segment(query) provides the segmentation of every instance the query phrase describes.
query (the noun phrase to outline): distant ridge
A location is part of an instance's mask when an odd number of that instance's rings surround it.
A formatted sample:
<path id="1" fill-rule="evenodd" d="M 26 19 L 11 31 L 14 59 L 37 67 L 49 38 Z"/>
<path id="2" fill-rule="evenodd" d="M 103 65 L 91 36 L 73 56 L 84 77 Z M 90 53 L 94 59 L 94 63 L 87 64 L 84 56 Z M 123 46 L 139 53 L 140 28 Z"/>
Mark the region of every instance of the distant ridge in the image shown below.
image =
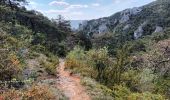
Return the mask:
<path id="1" fill-rule="evenodd" d="M 71 24 L 71 28 L 74 29 L 78 29 L 79 25 L 80 24 L 84 21 L 86 20 L 70 20 Z"/>

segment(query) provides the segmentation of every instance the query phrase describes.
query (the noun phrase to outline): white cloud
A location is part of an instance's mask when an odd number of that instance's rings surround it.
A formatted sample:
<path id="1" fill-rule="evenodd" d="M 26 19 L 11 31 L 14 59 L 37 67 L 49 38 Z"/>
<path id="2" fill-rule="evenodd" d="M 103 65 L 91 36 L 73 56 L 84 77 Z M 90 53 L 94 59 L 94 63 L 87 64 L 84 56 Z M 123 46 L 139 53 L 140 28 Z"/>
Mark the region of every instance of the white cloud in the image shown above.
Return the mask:
<path id="1" fill-rule="evenodd" d="M 45 15 L 50 15 L 50 18 L 55 18 L 59 15 L 61 15 L 65 17 L 67 19 L 81 19 L 82 17 L 83 15 L 84 17 L 84 13 L 80 11 L 70 11 L 66 9 L 64 10 L 49 10 L 44 12 Z"/>
<path id="2" fill-rule="evenodd" d="M 58 1 L 53 1 L 48 4 L 51 6 L 62 6 L 66 8 L 67 9 L 73 9 L 84 8 L 88 8 L 89 6 L 88 5 L 74 4 L 68 4 L 70 3 L 63 1 L 65 0 L 60 0 Z"/>
<path id="3" fill-rule="evenodd" d="M 62 1 L 53 1 L 48 4 L 51 6 L 69 6 L 70 4 L 66 2 Z"/>
<path id="4" fill-rule="evenodd" d="M 57 1 L 56 0 L 49 3 L 50 6 L 54 6 L 57 5 L 62 7 L 62 9 L 60 10 L 56 8 L 56 9 L 54 8 L 50 10 L 44 12 L 45 15 L 49 15 L 51 17 L 49 18 L 54 18 L 58 15 L 62 15 L 67 19 L 89 19 L 91 19 L 89 18 L 93 16 L 90 16 L 84 12 L 83 11 L 82 13 L 83 9 L 91 7 L 98 7 L 101 5 L 98 3 L 92 3 L 88 5 L 86 4 L 71 4 L 63 0 Z M 96 16 L 95 18 L 97 18 Z"/>
<path id="5" fill-rule="evenodd" d="M 117 4 L 124 3 L 124 2 L 134 2 L 135 0 L 113 0 L 113 3 Z M 136 0 L 137 1 L 137 0 Z"/>
<path id="6" fill-rule="evenodd" d="M 66 9 L 73 9 L 84 8 L 88 8 L 88 5 L 81 5 L 77 4 L 75 5 L 71 5 Z"/>
<path id="7" fill-rule="evenodd" d="M 54 9 L 53 9 L 43 12 L 47 15 L 52 15 L 54 17 L 57 15 L 62 15 L 68 19 L 70 19 L 82 16 L 83 14 L 85 14 L 78 9 L 87 8 L 90 6 L 88 5 L 83 4 L 85 5 L 82 4 L 70 4 L 67 2 L 63 1 L 65 0 L 60 1 L 62 0 L 58 1 L 53 1 L 48 4 L 51 6 L 55 6 L 56 5 L 61 6 L 64 8 L 62 10 Z"/>
<path id="8" fill-rule="evenodd" d="M 92 6 L 97 7 L 101 5 L 98 3 L 93 3 Z"/>

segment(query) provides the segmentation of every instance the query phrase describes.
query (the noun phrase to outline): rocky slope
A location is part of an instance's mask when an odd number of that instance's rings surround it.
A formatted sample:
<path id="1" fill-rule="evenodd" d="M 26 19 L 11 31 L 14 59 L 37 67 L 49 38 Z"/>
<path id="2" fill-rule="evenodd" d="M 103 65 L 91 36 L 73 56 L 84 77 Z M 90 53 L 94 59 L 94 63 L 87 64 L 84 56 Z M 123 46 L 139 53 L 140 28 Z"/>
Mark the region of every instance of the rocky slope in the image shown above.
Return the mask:
<path id="1" fill-rule="evenodd" d="M 141 7 L 137 7 L 124 10 L 120 12 L 114 14 L 114 15 L 107 17 L 94 20 L 87 21 L 82 24 L 79 26 L 79 30 L 91 37 L 96 37 L 101 36 L 107 33 L 123 33 L 128 35 L 132 39 L 137 39 L 145 35 L 149 35 L 155 32 L 162 32 L 165 28 L 170 26 L 170 12 L 169 14 L 170 6 L 170 1 L 168 0 L 158 0 L 146 5 Z"/>

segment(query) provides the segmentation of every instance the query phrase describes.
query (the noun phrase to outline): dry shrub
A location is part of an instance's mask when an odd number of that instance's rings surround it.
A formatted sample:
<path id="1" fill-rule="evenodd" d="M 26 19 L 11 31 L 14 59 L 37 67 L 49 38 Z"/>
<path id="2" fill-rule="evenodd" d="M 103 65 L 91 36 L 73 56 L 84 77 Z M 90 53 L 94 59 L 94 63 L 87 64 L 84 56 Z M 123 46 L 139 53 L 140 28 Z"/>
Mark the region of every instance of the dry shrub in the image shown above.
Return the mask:
<path id="1" fill-rule="evenodd" d="M 3 93 L 2 96 L 2 100 L 21 100 L 21 95 L 22 97 L 21 91 L 17 91 L 17 90 L 12 89 L 10 90 L 9 90 Z M 1 99 L 0 98 L 0 100 L 1 100 Z"/>
<path id="2" fill-rule="evenodd" d="M 29 90 L 23 93 L 24 94 L 23 99 L 30 100 L 55 100 L 55 98 L 54 94 L 50 91 L 48 86 L 39 86 L 33 85 Z"/>
<path id="3" fill-rule="evenodd" d="M 21 90 L 23 91 L 19 90 L 15 90 L 13 89 L 3 93 L 2 96 L 2 100 L 4 99 L 5 100 L 55 100 L 56 97 L 55 96 L 50 90 L 48 86 L 43 85 L 39 86 L 41 85 L 33 85 L 32 87 L 26 90 Z"/>
<path id="4" fill-rule="evenodd" d="M 20 73 L 21 73 L 22 69 L 19 59 L 17 58 L 15 54 L 11 54 L 11 55 L 5 51 L 6 52 L 2 52 L 1 50 L 0 55 L 0 63 L 1 61 L 0 68 L 0 73 L 1 77 L 0 75 L 0 80 L 11 80 L 13 78 L 17 78 Z"/>

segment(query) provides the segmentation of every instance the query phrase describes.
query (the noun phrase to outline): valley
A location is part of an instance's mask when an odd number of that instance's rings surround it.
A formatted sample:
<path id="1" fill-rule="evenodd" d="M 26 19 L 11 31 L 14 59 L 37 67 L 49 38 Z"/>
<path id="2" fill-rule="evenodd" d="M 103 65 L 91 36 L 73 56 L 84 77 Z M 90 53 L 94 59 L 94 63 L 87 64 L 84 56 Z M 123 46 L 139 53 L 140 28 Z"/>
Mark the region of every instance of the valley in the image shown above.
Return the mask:
<path id="1" fill-rule="evenodd" d="M 170 100 L 170 11 L 170 0 L 156 0 L 137 8 L 133 1 L 120 1 L 127 9 L 114 13 L 109 16 L 99 18 L 99 15 L 103 16 L 110 11 L 110 7 L 113 9 L 123 8 L 120 3 L 120 8 L 112 6 L 103 0 L 98 3 L 95 3 L 91 1 L 83 1 L 82 4 L 76 4 L 76 0 L 71 1 L 67 0 L 51 1 L 49 0 L 41 2 L 37 0 L 32 1 L 28 0 L 0 0 L 0 100 Z M 111 2 L 115 5 L 120 2 L 113 1 Z M 128 8 L 130 4 L 134 4 L 132 8 Z M 83 20 L 86 17 L 92 20 Z M 141 1 L 137 1 L 135 2 L 145 4 Z M 105 8 L 107 12 L 102 12 Z M 95 16 L 92 18 L 89 16 Z"/>

